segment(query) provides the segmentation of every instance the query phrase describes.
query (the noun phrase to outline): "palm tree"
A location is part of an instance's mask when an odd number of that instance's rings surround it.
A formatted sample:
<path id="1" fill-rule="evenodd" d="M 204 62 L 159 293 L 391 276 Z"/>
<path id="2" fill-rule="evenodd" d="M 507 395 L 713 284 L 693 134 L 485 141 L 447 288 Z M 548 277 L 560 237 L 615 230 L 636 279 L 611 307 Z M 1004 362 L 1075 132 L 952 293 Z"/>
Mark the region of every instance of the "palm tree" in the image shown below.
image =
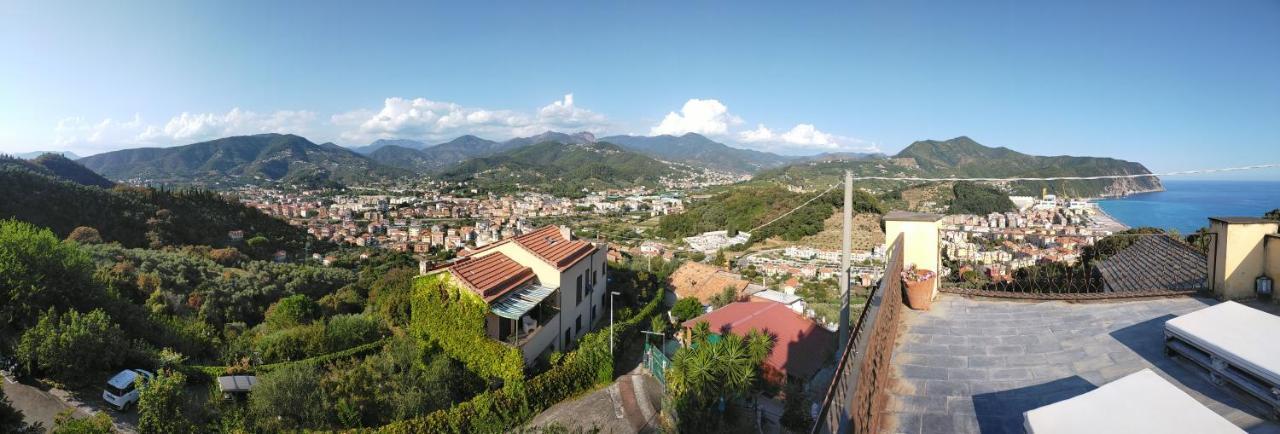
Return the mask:
<path id="1" fill-rule="evenodd" d="M 749 395 L 757 383 L 762 360 L 770 353 L 775 340 L 768 334 L 753 329 L 746 338 L 736 334 L 727 333 L 714 343 L 707 339 L 710 334 L 709 324 L 701 321 L 693 330 L 695 345 L 681 349 L 676 354 L 668 374 L 668 390 L 680 413 L 680 419 L 686 428 L 695 428 L 708 422 L 708 411 L 722 399 L 742 398 Z M 713 420 L 720 421 L 724 414 L 719 414 Z M 703 431 L 703 429 L 689 429 L 693 431 Z"/>

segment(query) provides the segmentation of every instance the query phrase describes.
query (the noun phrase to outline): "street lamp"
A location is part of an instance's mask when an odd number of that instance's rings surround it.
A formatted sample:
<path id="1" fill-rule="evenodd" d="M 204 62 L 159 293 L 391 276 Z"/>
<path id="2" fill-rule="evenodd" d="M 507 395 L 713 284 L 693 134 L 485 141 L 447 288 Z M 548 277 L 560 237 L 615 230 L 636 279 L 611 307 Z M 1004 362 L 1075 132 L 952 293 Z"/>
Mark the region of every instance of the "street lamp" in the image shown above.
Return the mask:
<path id="1" fill-rule="evenodd" d="M 621 295 L 620 292 L 615 291 L 611 291 L 610 294 L 610 352 L 612 357 L 614 350 L 614 329 L 613 322 L 614 300 L 613 296 Z"/>

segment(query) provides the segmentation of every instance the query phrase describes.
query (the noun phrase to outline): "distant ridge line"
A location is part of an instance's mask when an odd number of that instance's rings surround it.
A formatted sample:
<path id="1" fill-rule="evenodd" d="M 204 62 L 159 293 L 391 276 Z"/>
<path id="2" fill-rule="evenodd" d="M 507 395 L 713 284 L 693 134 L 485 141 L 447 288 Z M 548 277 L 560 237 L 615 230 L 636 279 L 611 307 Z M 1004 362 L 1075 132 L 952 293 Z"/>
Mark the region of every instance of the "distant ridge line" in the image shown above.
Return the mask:
<path id="1" fill-rule="evenodd" d="M 1271 168 L 1280 168 L 1280 163 L 1265 164 L 1225 168 L 1202 169 L 1157 173 L 1114 175 L 1081 176 L 1047 177 L 984 178 L 961 178 L 957 177 L 945 178 L 905 177 L 871 176 L 854 176 L 853 180 L 885 180 L 942 182 L 949 181 L 982 181 L 989 182 L 1012 181 L 1039 181 L 1117 179 L 1130 178 L 1153 177 L 1203 174 L 1253 170 Z"/>

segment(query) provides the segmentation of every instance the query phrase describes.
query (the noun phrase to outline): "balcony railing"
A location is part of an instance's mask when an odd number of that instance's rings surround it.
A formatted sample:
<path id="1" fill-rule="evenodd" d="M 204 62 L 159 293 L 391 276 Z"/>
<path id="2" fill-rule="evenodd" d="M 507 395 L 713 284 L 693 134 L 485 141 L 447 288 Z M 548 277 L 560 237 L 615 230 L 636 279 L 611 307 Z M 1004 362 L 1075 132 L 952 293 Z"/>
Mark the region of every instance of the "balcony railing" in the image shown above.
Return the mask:
<path id="1" fill-rule="evenodd" d="M 813 434 L 844 433 L 878 433 L 882 427 L 882 417 L 888 397 L 886 391 L 893 372 L 890 362 L 902 310 L 902 285 L 899 276 L 902 269 L 902 239 L 892 242 L 883 278 L 878 286 L 873 288 L 868 301 L 859 314 L 847 341 L 838 344 L 842 347 L 832 382 L 822 402 L 819 414 L 812 429 Z"/>

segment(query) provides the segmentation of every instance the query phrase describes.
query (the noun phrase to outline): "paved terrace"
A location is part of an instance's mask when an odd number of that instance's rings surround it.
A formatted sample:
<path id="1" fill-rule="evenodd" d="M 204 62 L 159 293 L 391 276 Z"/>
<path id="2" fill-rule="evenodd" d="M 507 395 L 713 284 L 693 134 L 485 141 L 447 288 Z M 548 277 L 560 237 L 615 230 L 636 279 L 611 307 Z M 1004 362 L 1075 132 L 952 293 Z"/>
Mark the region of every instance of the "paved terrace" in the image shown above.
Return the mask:
<path id="1" fill-rule="evenodd" d="M 1197 366 L 1165 356 L 1163 349 L 1163 322 L 1217 302 L 1210 299 L 1188 297 L 1083 303 L 990 300 L 943 293 L 929 312 L 905 311 L 905 326 L 892 356 L 897 375 L 887 407 L 888 433 L 1023 433 L 1022 412 L 1075 396 L 1144 368 L 1152 369 L 1214 411 L 1251 433 L 1280 433 L 1280 424 L 1262 418 L 1266 410 L 1259 401 L 1213 385 Z"/>

